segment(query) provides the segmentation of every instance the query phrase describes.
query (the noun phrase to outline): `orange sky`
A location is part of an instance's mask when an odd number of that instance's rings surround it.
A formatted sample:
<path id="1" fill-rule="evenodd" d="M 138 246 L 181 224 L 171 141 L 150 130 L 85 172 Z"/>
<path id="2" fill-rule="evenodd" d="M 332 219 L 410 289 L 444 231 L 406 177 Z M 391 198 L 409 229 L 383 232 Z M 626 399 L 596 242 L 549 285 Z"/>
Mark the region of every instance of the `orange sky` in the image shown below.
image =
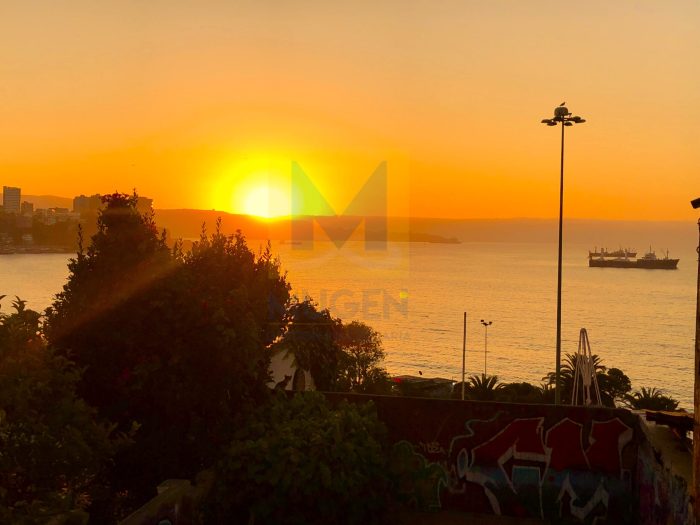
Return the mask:
<path id="1" fill-rule="evenodd" d="M 380 162 L 387 160 L 390 213 L 457 218 L 554 217 L 558 211 L 559 130 L 539 124 L 562 101 L 589 122 L 567 130 L 565 212 L 568 217 L 691 220 L 697 216 L 687 202 L 700 194 L 700 4 L 693 0 L 520 1 L 516 0 L 370 2 L 272 1 L 57 1 L 49 4 L 32 0 L 1 3 L 0 23 L 0 185 L 17 185 L 27 194 L 75 195 L 135 188 L 154 199 L 156 208 L 190 207 L 240 212 L 260 210 L 266 197 L 278 213 L 287 205 L 292 160 L 298 163 L 340 213 Z"/>

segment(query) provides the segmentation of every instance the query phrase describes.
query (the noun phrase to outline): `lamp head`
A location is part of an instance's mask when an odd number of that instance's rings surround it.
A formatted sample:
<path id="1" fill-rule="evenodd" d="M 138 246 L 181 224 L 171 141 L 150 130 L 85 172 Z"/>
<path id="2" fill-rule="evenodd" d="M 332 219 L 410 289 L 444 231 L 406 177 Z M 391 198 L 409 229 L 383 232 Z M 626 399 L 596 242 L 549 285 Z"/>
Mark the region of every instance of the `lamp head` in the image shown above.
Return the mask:
<path id="1" fill-rule="evenodd" d="M 700 208 L 700 197 L 691 201 L 691 204 L 694 209 L 696 209 Z"/>
<path id="2" fill-rule="evenodd" d="M 560 106 L 555 108 L 554 113 L 555 118 L 560 118 L 565 117 L 571 114 L 568 110 L 568 108 L 564 106 Z"/>

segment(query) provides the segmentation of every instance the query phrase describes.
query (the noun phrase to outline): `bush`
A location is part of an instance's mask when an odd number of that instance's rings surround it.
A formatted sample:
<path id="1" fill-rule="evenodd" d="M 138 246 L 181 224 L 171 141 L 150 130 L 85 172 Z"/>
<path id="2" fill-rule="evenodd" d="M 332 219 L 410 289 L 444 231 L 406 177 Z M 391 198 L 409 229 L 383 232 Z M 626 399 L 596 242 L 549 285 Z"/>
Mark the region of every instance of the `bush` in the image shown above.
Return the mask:
<path id="1" fill-rule="evenodd" d="M 96 481 L 113 450 L 108 428 L 96 422 L 93 411 L 74 393 L 80 372 L 66 360 L 55 356 L 48 350 L 38 333 L 39 313 L 24 309 L 24 303 L 18 299 L 14 304 L 16 314 L 0 316 L 0 522 L 28 524 L 61 523 L 80 523 L 88 517 L 82 510 L 87 506 Z"/>
<path id="2" fill-rule="evenodd" d="M 291 525 L 362 524 L 379 522 L 387 502 L 386 454 L 381 445 L 385 430 L 378 421 L 372 404 L 354 405 L 344 402 L 332 409 L 320 392 L 309 392 L 288 398 L 280 392 L 270 405 L 260 412 L 256 422 L 240 432 L 223 459 L 216 465 L 214 486 L 203 507 L 203 523 L 245 523 Z"/>

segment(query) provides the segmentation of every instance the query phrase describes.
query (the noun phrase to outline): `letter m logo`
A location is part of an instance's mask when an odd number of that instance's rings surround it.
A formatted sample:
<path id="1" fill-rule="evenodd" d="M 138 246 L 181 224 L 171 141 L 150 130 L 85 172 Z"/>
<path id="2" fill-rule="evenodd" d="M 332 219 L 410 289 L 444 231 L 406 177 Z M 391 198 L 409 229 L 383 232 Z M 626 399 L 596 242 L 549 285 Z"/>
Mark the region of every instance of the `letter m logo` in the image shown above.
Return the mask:
<path id="1" fill-rule="evenodd" d="M 386 162 L 381 162 L 341 215 L 338 215 L 315 185 L 297 163 L 293 161 L 291 184 L 292 239 L 296 248 L 311 249 L 314 239 L 314 223 L 315 221 L 339 250 L 364 221 L 365 231 L 365 250 L 386 250 L 387 236 L 387 175 Z"/>

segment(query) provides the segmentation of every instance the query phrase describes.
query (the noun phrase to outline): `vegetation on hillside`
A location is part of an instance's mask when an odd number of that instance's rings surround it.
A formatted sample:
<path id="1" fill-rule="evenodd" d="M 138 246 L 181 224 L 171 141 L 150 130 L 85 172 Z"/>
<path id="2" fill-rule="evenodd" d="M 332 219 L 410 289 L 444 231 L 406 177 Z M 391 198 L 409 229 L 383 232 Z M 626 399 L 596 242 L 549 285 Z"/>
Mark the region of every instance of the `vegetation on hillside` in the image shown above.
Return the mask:
<path id="1" fill-rule="evenodd" d="M 88 516 L 83 511 L 101 488 L 102 476 L 116 445 L 111 428 L 97 419 L 94 410 L 76 395 L 76 385 L 80 378 L 80 370 L 66 359 L 56 355 L 47 348 L 39 330 L 39 314 L 25 308 L 25 303 L 18 299 L 13 302 L 14 313 L 0 313 L 0 523 L 35 524 L 72 522 L 78 523 Z"/>

